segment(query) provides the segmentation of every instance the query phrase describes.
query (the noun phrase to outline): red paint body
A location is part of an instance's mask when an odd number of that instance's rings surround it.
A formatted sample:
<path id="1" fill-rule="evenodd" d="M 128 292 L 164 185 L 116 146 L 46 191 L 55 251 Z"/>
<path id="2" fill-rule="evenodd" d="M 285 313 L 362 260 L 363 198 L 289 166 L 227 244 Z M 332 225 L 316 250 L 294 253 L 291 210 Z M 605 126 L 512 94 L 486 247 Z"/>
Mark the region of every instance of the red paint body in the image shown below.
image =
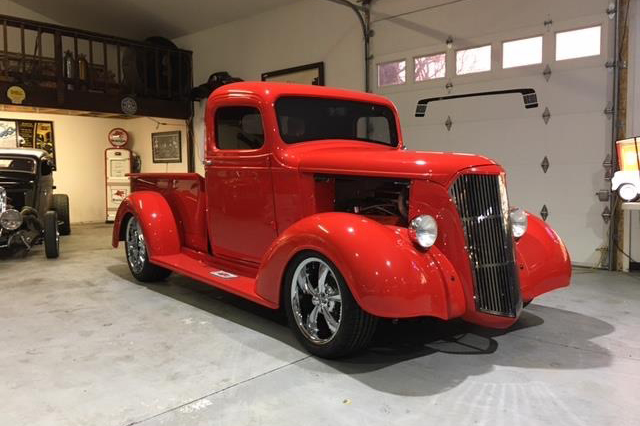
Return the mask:
<path id="1" fill-rule="evenodd" d="M 399 146 L 393 147 L 360 141 L 332 140 L 287 144 L 281 139 L 274 104 L 280 96 L 339 98 L 388 106 L 395 113 L 396 127 L 400 128 L 396 109 L 389 100 L 375 95 L 321 87 L 271 83 L 236 83 L 219 88 L 209 97 L 206 113 L 206 177 L 195 174 L 132 174 L 133 193 L 121 206 L 114 225 L 113 242 L 115 248 L 122 239 L 125 221 L 130 214 L 140 219 L 152 262 L 242 296 L 271 308 L 279 308 L 284 275 L 289 261 L 301 250 L 314 250 L 330 258 L 342 273 L 356 300 L 365 311 L 378 316 L 392 318 L 431 316 L 446 319 L 461 317 L 471 322 L 501 328 L 511 326 L 518 318 L 480 313 L 475 308 L 473 278 L 461 220 L 448 192 L 449 187 L 460 174 L 503 174 L 504 170 L 490 159 L 475 155 L 407 151 L 402 149 L 402 135 L 398 134 Z M 430 214 L 438 221 L 439 232 L 435 245 L 427 250 L 418 249 L 409 238 L 407 228 L 359 215 L 333 211 L 334 188 L 313 178 L 316 174 L 398 178 L 410 180 L 409 219 L 421 214 Z M 529 229 L 515 244 L 522 299 L 526 302 L 547 291 L 569 285 L 571 273 L 570 261 L 566 248 L 554 231 L 538 218 L 529 215 Z M 217 108 L 231 105 L 255 107 L 261 111 L 265 141 L 261 149 L 223 151 L 216 148 L 214 119 Z M 210 274 L 216 270 L 224 270 L 239 275 L 233 279 L 221 279 Z"/>

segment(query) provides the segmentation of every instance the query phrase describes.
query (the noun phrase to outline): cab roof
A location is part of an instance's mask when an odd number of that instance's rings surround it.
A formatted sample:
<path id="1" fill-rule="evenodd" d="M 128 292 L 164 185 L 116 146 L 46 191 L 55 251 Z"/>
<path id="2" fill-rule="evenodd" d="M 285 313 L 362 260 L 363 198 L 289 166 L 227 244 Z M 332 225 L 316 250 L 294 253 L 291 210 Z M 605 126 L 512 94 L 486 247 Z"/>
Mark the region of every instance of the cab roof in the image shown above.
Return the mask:
<path id="1" fill-rule="evenodd" d="M 34 157 L 40 159 L 44 157 L 48 157 L 49 155 L 45 150 L 29 148 L 0 148 L 0 156 L 5 155 L 10 155 L 14 156 L 18 155 Z"/>
<path id="2" fill-rule="evenodd" d="M 323 86 L 275 82 L 239 82 L 222 86 L 214 91 L 210 97 L 212 99 L 219 96 L 229 96 L 254 95 L 269 101 L 274 101 L 280 97 L 285 96 L 304 96 L 315 97 L 336 98 L 387 105 L 393 107 L 393 103 L 387 98 L 377 95 L 369 93 Z"/>

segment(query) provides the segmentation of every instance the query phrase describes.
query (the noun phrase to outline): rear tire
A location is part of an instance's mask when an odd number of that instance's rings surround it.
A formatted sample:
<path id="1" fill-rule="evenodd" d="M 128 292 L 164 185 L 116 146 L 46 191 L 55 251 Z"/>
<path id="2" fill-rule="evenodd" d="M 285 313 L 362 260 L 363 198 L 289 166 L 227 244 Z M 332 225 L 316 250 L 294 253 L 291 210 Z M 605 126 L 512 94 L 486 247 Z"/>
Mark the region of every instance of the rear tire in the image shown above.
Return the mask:
<path id="1" fill-rule="evenodd" d="M 69 235 L 71 232 L 70 222 L 69 201 L 68 195 L 64 194 L 53 194 L 53 210 L 55 210 L 58 216 L 58 220 L 62 223 L 59 226 L 60 235 Z"/>
<path id="2" fill-rule="evenodd" d="M 164 280 L 171 274 L 170 270 L 153 264 L 149 261 L 147 248 L 143 233 L 139 223 L 135 216 L 131 216 L 127 223 L 125 237 L 125 250 L 130 271 L 137 280 L 143 282 L 155 282 Z"/>
<path id="3" fill-rule="evenodd" d="M 368 345 L 375 331 L 378 318 L 362 310 L 353 297 L 342 274 L 331 261 L 317 252 L 305 251 L 294 257 L 286 272 L 283 291 L 284 303 L 289 324 L 296 337 L 309 352 L 319 357 L 332 359 L 346 356 L 355 353 Z"/>
<path id="4" fill-rule="evenodd" d="M 52 210 L 45 212 L 44 219 L 44 238 L 45 254 L 48 259 L 59 258 L 59 233 L 57 213 Z"/>

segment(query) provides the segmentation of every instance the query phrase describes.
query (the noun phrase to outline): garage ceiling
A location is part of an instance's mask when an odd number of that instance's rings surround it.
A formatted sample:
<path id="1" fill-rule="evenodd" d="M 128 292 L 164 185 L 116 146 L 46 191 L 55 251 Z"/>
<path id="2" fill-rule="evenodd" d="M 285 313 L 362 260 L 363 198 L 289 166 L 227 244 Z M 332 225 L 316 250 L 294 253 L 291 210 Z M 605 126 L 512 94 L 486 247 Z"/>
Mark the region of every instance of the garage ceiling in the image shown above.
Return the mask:
<path id="1" fill-rule="evenodd" d="M 219 0 L 111 0 L 107 1 L 89 0 L 59 0 L 48 2 L 40 0 L 14 0 L 22 7 L 44 16 L 61 25 L 140 40 L 150 36 L 158 35 L 171 39 L 255 14 L 277 7 L 292 3 L 297 0 L 265 0 L 253 1 L 243 0 L 239 1 Z"/>

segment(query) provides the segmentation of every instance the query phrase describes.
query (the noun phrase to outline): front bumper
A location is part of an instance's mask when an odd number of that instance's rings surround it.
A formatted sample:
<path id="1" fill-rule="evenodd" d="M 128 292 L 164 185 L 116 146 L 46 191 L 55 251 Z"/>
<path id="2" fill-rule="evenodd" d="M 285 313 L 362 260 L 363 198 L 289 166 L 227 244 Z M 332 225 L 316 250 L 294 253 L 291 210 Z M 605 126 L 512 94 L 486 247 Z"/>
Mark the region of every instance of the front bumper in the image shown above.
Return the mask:
<path id="1" fill-rule="evenodd" d="M 528 215 L 529 223 L 527 232 L 514 242 L 515 267 L 514 275 L 509 278 L 510 285 L 519 283 L 520 299 L 515 301 L 513 310 L 510 315 L 482 312 L 478 303 L 476 286 L 472 270 L 472 263 L 474 259 L 470 257 L 462 219 L 447 189 L 427 181 L 416 181 L 412 187 L 412 203 L 410 218 L 422 214 L 429 214 L 437 218 L 439 227 L 439 234 L 436 246 L 455 270 L 458 277 L 456 284 L 464 294 L 463 308 L 461 313 L 454 315 L 455 309 L 448 309 L 450 314 L 446 319 L 460 317 L 471 323 L 494 328 L 507 328 L 517 321 L 522 308 L 522 302 L 528 302 L 540 295 L 557 288 L 568 286 L 571 278 L 571 265 L 569 255 L 566 248 L 556 233 L 542 220 L 532 215 Z M 491 254 L 495 254 L 494 246 L 499 242 L 490 234 L 480 232 L 480 236 L 485 238 L 473 242 Z M 484 170 L 495 174 L 501 170 Z M 494 294 L 500 295 L 500 288 Z M 443 270 L 443 276 L 449 275 Z M 470 190 L 469 194 L 477 193 Z"/>
<path id="2" fill-rule="evenodd" d="M 17 248 L 25 248 L 28 250 L 34 245 L 39 244 L 42 240 L 42 227 L 36 216 L 29 214 L 23 214 L 23 224 L 19 229 L 12 231 L 0 228 L 0 249 L 5 250 Z"/>
<path id="3" fill-rule="evenodd" d="M 25 235 L 24 230 L 8 231 L 0 228 L 0 249 L 11 249 L 17 247 L 25 247 L 30 250 L 31 245 L 27 239 L 31 239 L 29 235 Z"/>

